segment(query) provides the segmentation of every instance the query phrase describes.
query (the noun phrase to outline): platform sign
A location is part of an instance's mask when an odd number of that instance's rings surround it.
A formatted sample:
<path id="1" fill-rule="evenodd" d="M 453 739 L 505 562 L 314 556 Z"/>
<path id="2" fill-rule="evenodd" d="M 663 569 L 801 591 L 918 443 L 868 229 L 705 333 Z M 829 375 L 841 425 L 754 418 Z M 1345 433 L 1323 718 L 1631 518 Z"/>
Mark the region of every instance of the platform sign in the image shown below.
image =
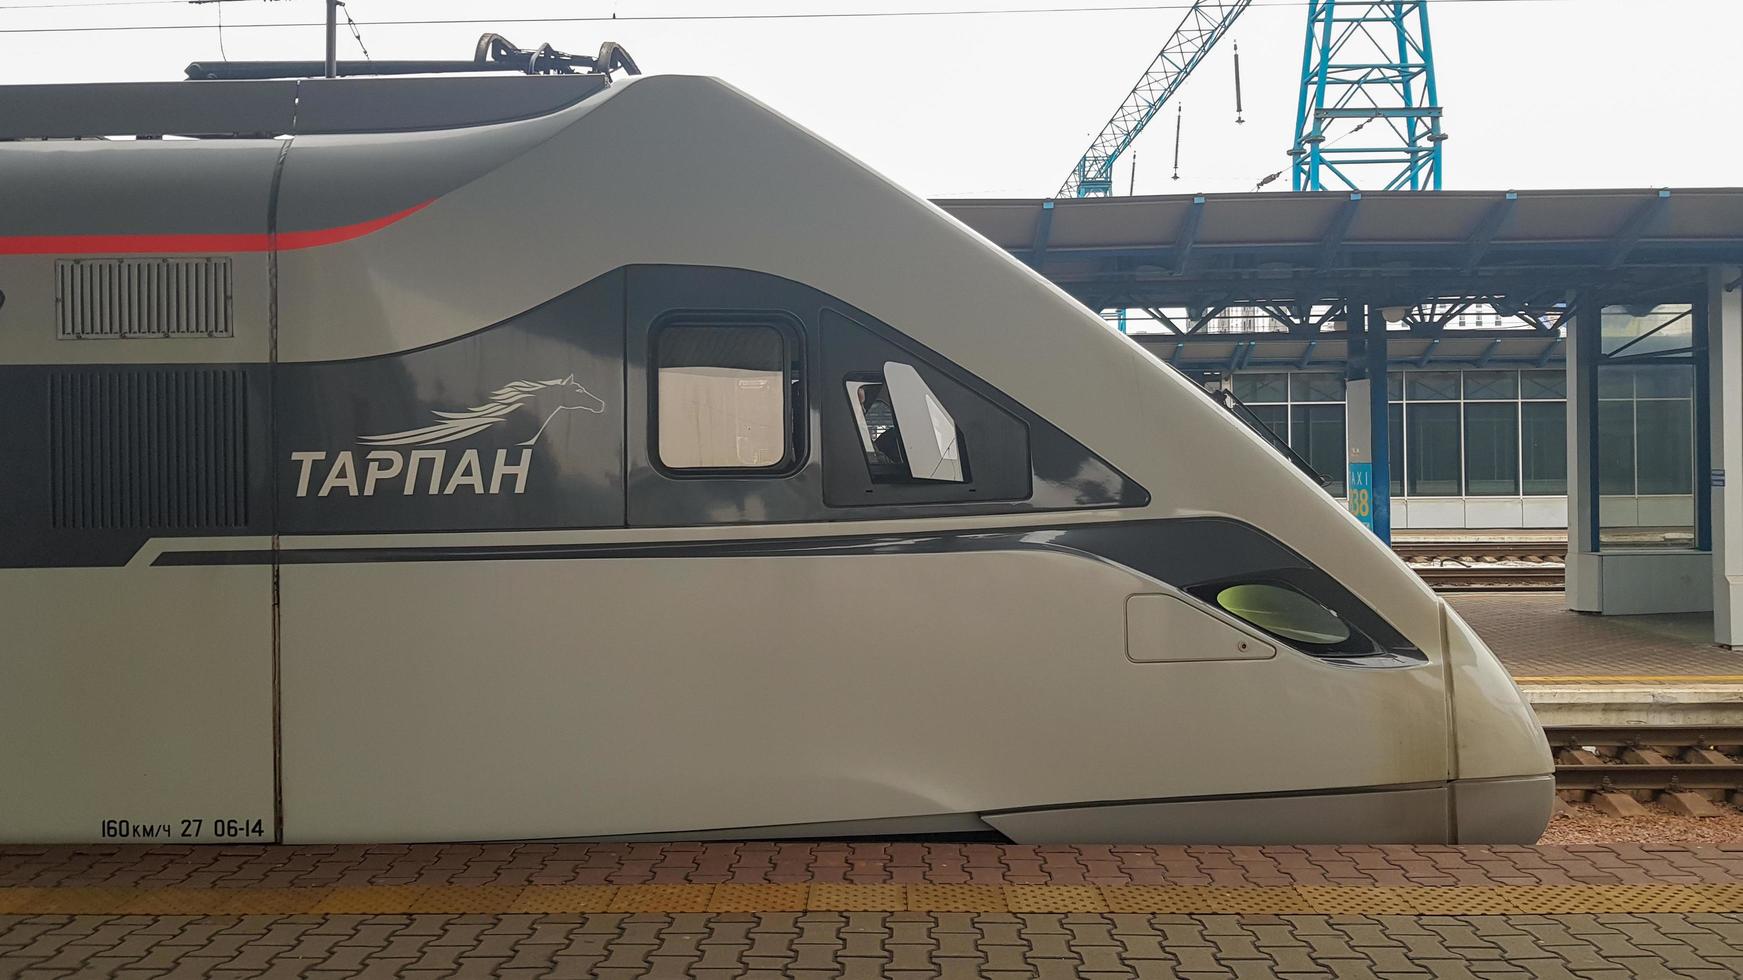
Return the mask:
<path id="1" fill-rule="evenodd" d="M 1372 463 L 1365 461 L 1351 461 L 1348 465 L 1349 478 L 1348 483 L 1347 504 L 1350 511 L 1366 526 L 1371 530 L 1375 527 L 1372 506 Z"/>

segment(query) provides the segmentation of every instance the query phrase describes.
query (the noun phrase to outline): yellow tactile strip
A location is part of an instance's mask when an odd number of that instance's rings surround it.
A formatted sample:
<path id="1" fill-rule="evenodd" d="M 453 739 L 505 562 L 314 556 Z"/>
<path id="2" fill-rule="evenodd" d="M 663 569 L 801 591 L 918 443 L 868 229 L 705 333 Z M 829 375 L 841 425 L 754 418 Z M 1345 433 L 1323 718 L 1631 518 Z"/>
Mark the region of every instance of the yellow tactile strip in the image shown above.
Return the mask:
<path id="1" fill-rule="evenodd" d="M 1743 675 L 1729 674 L 1658 675 L 1644 674 L 1614 674 L 1610 675 L 1522 675 L 1512 677 L 1516 683 L 1528 685 L 1612 684 L 1732 684 L 1743 683 Z"/>
<path id="2" fill-rule="evenodd" d="M 180 888 L 138 889 L 99 887 L 0 888 L 0 914 L 130 914 L 161 915 L 495 913 L 784 912 L 820 911 L 1245 914 L 1376 914 L 1443 915 L 1625 913 L 1743 913 L 1743 885 L 1420 886 L 1416 887 L 1307 886 L 1285 887 L 878 884 L 713 884 L 409 886 L 276 888 Z"/>

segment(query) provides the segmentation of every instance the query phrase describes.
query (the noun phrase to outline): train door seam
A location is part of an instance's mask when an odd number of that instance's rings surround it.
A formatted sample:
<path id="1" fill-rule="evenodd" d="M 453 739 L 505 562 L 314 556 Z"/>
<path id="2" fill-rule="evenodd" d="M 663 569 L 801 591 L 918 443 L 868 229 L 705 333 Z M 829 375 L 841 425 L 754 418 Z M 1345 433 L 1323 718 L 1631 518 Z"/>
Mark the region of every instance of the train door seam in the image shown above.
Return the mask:
<path id="1" fill-rule="evenodd" d="M 268 499 L 271 548 L 270 578 L 271 686 L 271 715 L 274 842 L 283 844 L 284 838 L 282 685 L 281 680 L 281 638 L 282 634 L 280 540 L 277 485 L 273 465 L 269 464 Z M 279 421 L 276 409 L 276 385 L 279 362 L 279 287 L 278 206 L 283 174 L 294 135 L 294 125 L 293 134 L 282 142 L 272 175 L 267 213 L 269 301 L 268 315 L 267 414 L 269 460 L 275 463 L 278 457 Z"/>

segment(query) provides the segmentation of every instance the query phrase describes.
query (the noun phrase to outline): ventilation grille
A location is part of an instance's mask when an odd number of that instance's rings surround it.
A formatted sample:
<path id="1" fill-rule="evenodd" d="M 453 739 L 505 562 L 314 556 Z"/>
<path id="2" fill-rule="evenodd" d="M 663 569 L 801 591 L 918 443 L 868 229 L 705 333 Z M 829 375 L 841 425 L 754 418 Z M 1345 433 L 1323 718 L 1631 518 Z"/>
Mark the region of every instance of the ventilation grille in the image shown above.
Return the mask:
<path id="1" fill-rule="evenodd" d="M 104 338 L 228 337 L 232 335 L 232 272 L 229 258 L 156 258 L 150 259 L 91 259 L 61 260 L 56 263 L 56 301 L 59 337 L 67 339 Z"/>
<path id="2" fill-rule="evenodd" d="M 54 526 L 62 528 L 117 529 L 132 528 L 234 528 L 248 525 L 246 440 L 246 375 L 235 369 L 149 368 L 67 371 L 52 376 L 49 387 Z"/>

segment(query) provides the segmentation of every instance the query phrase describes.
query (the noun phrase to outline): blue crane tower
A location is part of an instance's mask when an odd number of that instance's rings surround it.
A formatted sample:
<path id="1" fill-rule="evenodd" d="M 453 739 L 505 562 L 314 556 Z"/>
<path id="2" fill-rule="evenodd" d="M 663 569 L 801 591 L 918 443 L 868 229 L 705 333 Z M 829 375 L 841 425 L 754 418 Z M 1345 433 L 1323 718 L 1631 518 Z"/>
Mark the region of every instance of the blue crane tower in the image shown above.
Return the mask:
<path id="1" fill-rule="evenodd" d="M 1342 0 L 1309 0 L 1294 146 L 1290 149 L 1294 190 L 1321 190 L 1329 187 L 1357 190 L 1364 184 L 1383 190 L 1440 190 L 1442 185 L 1442 134 L 1426 0 Z M 1371 130 L 1367 136 L 1345 144 L 1363 129 Z"/>
<path id="2" fill-rule="evenodd" d="M 1308 16 L 1295 139 L 1291 151 L 1294 190 L 1357 189 L 1359 175 L 1383 169 L 1375 189 L 1440 189 L 1442 178 L 1442 134 L 1425 0 L 1308 0 Z M 1161 50 L 1089 146 L 1054 197 L 1111 196 L 1113 164 L 1247 8 L 1252 0 L 1196 0 Z M 1374 123 L 1373 132 L 1353 146 L 1343 142 Z"/>

